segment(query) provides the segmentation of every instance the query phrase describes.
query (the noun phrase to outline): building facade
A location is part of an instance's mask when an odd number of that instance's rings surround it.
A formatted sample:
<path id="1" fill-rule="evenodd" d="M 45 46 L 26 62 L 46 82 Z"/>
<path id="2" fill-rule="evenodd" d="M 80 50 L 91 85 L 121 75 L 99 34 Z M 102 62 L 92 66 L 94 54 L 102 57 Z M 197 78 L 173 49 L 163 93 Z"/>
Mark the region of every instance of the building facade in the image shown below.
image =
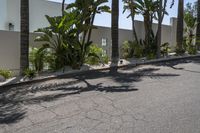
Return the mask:
<path id="1" fill-rule="evenodd" d="M 29 10 L 30 22 L 30 32 L 32 32 L 40 28 L 44 27 L 48 25 L 48 21 L 46 20 L 45 15 L 56 16 L 61 15 L 61 4 L 59 3 L 46 0 L 29 0 L 29 4 L 30 12 Z M 0 24 L 0 30 L 10 30 L 9 25 L 13 25 L 13 28 L 11 28 L 11 31 L 20 31 L 20 0 L 0 0 L 0 19 L 1 17 Z"/>

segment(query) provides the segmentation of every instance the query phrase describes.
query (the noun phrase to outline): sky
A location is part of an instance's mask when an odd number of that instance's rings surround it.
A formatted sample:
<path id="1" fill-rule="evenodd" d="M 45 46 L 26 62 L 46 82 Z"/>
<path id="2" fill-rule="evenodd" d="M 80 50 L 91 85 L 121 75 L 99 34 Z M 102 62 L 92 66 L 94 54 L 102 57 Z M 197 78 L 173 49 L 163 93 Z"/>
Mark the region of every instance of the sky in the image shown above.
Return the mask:
<path id="1" fill-rule="evenodd" d="M 119 27 L 123 29 L 129 29 L 133 28 L 131 26 L 131 20 L 132 19 L 128 18 L 127 19 L 128 13 L 124 13 L 123 15 L 122 11 L 123 13 L 123 5 L 122 0 L 118 0 L 120 1 L 120 10 L 119 23 Z M 170 6 L 172 0 L 168 0 L 167 9 L 167 11 L 169 15 L 167 17 L 166 15 L 163 21 L 163 24 L 168 25 L 170 25 L 170 18 L 173 17 L 177 17 L 178 4 L 178 0 L 175 0 L 175 3 L 173 7 L 171 9 Z M 96 16 L 94 24 L 96 25 L 110 27 L 111 25 L 111 15 L 107 13 L 103 13 L 101 14 Z M 143 21 L 143 17 L 141 15 L 137 15 L 139 16 L 136 16 L 136 20 L 138 20 Z M 185 4 L 189 2 L 192 3 L 193 3 L 197 0 L 184 0 Z M 66 2 L 67 4 L 75 1 L 73 0 L 66 0 Z M 51 0 L 50 1 L 60 2 L 63 0 Z M 109 0 L 110 1 L 106 4 L 110 6 L 111 6 L 111 0 Z"/>

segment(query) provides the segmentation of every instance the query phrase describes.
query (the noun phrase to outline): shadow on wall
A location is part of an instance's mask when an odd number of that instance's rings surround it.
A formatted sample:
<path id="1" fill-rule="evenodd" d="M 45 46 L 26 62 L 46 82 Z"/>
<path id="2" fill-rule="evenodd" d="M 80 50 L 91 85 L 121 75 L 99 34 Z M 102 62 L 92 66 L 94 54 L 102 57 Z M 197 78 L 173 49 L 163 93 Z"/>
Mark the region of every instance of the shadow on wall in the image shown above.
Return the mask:
<path id="1" fill-rule="evenodd" d="M 5 124 L 15 123 L 19 121 L 24 118 L 27 110 L 23 109 L 23 105 L 37 104 L 44 102 L 51 102 L 63 97 L 71 95 L 78 95 L 85 92 L 94 91 L 110 93 L 118 93 L 125 92 L 138 91 L 138 89 L 133 86 L 133 82 L 140 82 L 143 77 L 148 77 L 156 79 L 161 78 L 180 76 L 176 74 L 165 73 L 153 73 L 160 69 L 152 68 L 140 69 L 134 72 L 132 68 L 127 68 L 125 69 L 131 72 L 125 73 L 120 72 L 112 74 L 108 72 L 91 72 L 86 75 L 83 74 L 74 76 L 72 81 L 68 81 L 66 77 L 63 77 L 56 81 L 62 80 L 64 82 L 60 83 L 55 81 L 50 83 L 44 84 L 46 83 L 41 83 L 13 88 L 7 88 L 0 91 L 0 124 Z M 105 82 L 105 78 L 112 80 L 108 82 L 109 86 L 101 82 L 103 78 Z M 53 92 L 51 93 L 46 93 L 47 95 L 34 95 L 39 92 L 43 92 L 42 94 L 46 92 Z M 93 83 L 89 83 L 92 79 Z M 111 84 L 117 83 L 117 85 L 113 85 Z"/>

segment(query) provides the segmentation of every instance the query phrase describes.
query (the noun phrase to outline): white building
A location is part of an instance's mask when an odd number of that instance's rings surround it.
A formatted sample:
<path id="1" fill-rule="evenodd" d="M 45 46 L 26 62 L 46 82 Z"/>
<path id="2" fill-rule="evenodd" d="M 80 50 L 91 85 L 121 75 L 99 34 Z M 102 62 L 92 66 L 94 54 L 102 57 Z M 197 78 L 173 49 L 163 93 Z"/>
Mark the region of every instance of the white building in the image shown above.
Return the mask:
<path id="1" fill-rule="evenodd" d="M 48 23 L 45 17 L 44 17 L 45 15 L 56 16 L 61 15 L 61 6 L 63 6 L 59 3 L 53 2 L 46 0 L 29 0 L 30 10 L 30 32 L 32 32 L 40 28 L 44 27 L 48 25 Z M 9 24 L 15 25 L 14 26 L 14 31 L 20 31 L 20 0 L 0 0 L 0 19 L 1 17 L 0 24 L 0 30 L 9 30 Z"/>

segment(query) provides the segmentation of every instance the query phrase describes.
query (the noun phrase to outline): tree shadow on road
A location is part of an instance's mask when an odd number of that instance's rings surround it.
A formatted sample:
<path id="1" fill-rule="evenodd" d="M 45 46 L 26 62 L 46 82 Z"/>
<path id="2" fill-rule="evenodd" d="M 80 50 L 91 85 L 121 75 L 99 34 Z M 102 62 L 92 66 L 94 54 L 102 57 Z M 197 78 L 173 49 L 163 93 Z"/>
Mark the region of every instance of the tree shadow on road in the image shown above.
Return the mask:
<path id="1" fill-rule="evenodd" d="M 160 63 L 154 64 L 157 66 L 162 66 L 169 67 L 175 70 L 179 70 L 184 71 L 195 73 L 200 73 L 200 71 L 188 70 L 182 67 L 178 67 L 178 65 L 192 63 L 200 65 L 200 59 L 198 58 L 194 58 L 192 59 L 184 59 L 175 61 L 171 61 Z"/>
<path id="2" fill-rule="evenodd" d="M 32 104 L 38 104 L 44 102 L 51 102 L 59 99 L 60 98 L 74 95 L 78 95 L 85 92 L 95 91 L 109 93 L 116 93 L 129 92 L 138 91 L 138 89 L 133 86 L 133 83 L 141 81 L 143 77 L 158 78 L 162 78 L 180 76 L 176 74 L 164 73 L 154 73 L 160 69 L 158 68 L 146 68 L 144 69 L 138 69 L 138 70 L 126 73 L 122 72 L 118 72 L 111 74 L 106 71 L 102 72 L 102 71 L 89 72 L 86 74 L 75 75 L 73 78 L 73 81 L 69 81 L 67 77 L 58 78 L 57 80 L 63 80 L 66 82 L 58 83 L 55 80 L 51 83 L 40 83 L 24 86 L 22 86 L 0 90 L 0 124 L 8 124 L 17 122 L 25 117 L 27 111 L 23 107 L 23 105 Z M 112 80 L 111 84 L 104 84 L 101 79 L 105 79 L 103 78 Z M 41 92 L 48 95 L 34 95 Z M 90 83 L 91 80 L 96 80 L 95 83 Z M 117 84 L 113 85 L 112 86 L 112 82 Z M 48 92 L 53 92 L 49 94 Z M 130 71 L 132 70 L 130 67 Z"/>

